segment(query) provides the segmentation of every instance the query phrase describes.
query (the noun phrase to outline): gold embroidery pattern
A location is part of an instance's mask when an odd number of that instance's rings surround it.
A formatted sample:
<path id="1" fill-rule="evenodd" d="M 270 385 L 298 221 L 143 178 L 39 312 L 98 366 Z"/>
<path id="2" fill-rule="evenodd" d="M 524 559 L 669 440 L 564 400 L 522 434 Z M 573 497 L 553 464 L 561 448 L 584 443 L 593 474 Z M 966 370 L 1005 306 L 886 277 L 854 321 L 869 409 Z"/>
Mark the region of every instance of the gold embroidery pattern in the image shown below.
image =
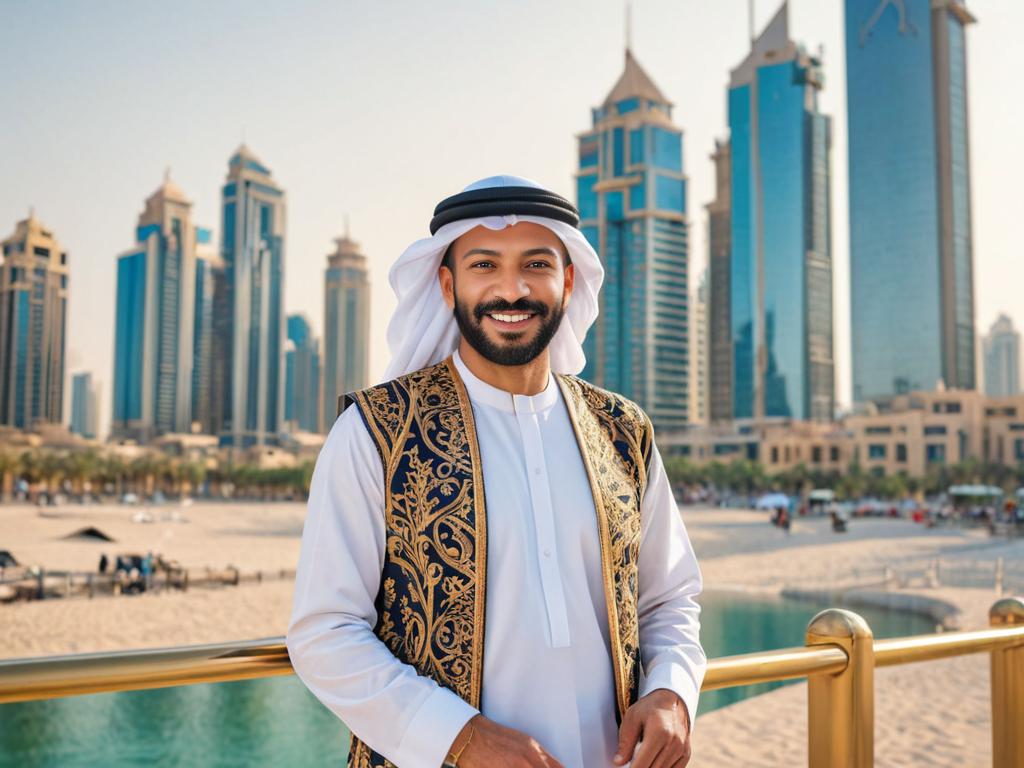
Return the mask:
<path id="1" fill-rule="evenodd" d="M 625 398 L 594 386 L 574 376 L 558 376 L 566 400 L 578 443 L 585 448 L 582 453 L 590 481 L 598 519 L 606 600 L 608 605 L 609 632 L 616 685 L 618 714 L 620 718 L 637 697 L 639 684 L 638 565 L 641 525 L 641 505 L 653 440 L 653 429 L 648 418 L 638 406 Z"/>
<path id="2" fill-rule="evenodd" d="M 486 535 L 482 478 L 472 413 L 464 387 L 450 360 L 353 395 L 378 449 L 385 469 L 386 550 L 380 590 L 376 603 L 379 618 L 374 631 L 397 658 L 450 689 L 472 705 L 479 708 L 483 660 Z M 379 768 L 392 765 L 353 735 L 350 747 L 349 765 L 358 768 Z"/>

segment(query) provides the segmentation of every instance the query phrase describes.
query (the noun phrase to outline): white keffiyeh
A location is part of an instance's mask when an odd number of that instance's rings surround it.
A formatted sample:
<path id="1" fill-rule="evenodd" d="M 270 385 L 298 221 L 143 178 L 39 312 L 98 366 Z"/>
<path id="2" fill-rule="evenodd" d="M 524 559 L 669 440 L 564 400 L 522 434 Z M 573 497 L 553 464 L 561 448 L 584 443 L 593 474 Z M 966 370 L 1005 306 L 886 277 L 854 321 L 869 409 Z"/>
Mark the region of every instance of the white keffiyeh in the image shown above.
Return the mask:
<path id="1" fill-rule="evenodd" d="M 387 338 L 392 357 L 385 374 L 386 381 L 437 363 L 451 355 L 458 346 L 460 335 L 455 317 L 443 300 L 438 277 L 441 260 L 448 246 L 461 235 L 478 226 L 498 230 L 526 221 L 547 227 L 562 239 L 576 271 L 573 292 L 561 324 L 550 345 L 551 367 L 554 373 L 579 374 L 586 362 L 582 346 L 583 340 L 598 314 L 598 296 L 604 277 L 604 271 L 597 254 L 579 229 L 561 221 L 530 215 L 503 215 L 459 220 L 443 225 L 433 236 L 416 241 L 406 249 L 389 271 L 389 281 L 397 297 L 397 306 L 388 327 Z M 464 191 L 503 186 L 529 186 L 543 189 L 536 182 L 513 176 L 493 176 L 471 184 Z"/>

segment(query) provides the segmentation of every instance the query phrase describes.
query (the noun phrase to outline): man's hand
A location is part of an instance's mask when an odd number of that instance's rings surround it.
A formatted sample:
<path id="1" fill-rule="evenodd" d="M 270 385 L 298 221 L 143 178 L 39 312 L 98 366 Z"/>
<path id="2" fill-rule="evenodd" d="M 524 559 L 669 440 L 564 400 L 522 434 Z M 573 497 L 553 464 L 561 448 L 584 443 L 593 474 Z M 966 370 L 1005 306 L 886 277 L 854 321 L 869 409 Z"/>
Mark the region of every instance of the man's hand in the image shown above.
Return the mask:
<path id="1" fill-rule="evenodd" d="M 544 750 L 538 742 L 527 734 L 500 725 L 478 713 L 469 721 L 453 742 L 451 752 L 457 752 L 468 738 L 469 742 L 459 757 L 458 768 L 563 768 L 562 764 Z"/>
<path id="2" fill-rule="evenodd" d="M 615 760 L 615 765 L 624 765 L 632 759 L 631 768 L 684 768 L 689 762 L 691 754 L 689 716 L 685 705 L 678 695 L 668 689 L 657 689 L 633 704 L 626 712 L 620 727 L 619 744 Z M 635 745 L 641 739 L 638 749 Z"/>

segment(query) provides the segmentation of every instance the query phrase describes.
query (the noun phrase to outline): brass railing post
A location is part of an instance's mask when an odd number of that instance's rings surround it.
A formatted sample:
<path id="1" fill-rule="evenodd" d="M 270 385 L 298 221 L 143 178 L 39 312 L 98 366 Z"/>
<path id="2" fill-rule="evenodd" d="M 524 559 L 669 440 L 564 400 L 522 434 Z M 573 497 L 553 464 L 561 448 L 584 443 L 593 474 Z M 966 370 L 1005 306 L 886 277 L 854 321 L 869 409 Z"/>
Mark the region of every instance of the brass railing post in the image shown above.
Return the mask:
<path id="1" fill-rule="evenodd" d="M 808 749 L 809 768 L 870 768 L 873 764 L 874 729 L 874 666 L 873 633 L 864 619 L 855 613 L 840 609 L 829 609 L 819 613 L 809 623 L 806 634 L 806 645 L 811 646 L 827 644 L 840 646 L 848 654 L 848 665 L 842 673 L 810 675 L 808 681 Z"/>
<path id="2" fill-rule="evenodd" d="M 1016 646 L 993 651 L 991 655 L 991 675 L 993 762 L 994 768 L 1015 768 L 1024 764 L 1024 646 Z M 993 604 L 989 612 L 990 626 L 995 627 L 1024 626 L 1024 600 L 1015 597 L 1002 599 Z"/>

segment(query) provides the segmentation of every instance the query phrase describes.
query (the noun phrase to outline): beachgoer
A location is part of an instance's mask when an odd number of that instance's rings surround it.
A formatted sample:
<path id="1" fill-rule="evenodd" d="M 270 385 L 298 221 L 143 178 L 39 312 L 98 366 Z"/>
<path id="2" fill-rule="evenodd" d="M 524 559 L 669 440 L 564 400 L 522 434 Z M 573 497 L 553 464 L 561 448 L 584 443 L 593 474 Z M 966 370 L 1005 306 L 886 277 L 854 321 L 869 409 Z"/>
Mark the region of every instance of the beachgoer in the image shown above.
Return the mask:
<path id="1" fill-rule="evenodd" d="M 410 768 L 532 766 L 684 766 L 689 761 L 691 724 L 706 663 L 699 639 L 700 572 L 646 415 L 636 404 L 575 377 L 585 367 L 582 340 L 596 318 L 603 271 L 597 255 L 579 229 L 578 211 L 567 200 L 519 177 L 491 177 L 438 204 L 428 237 L 411 244 L 390 271 L 399 302 L 387 333 L 393 356 L 384 383 L 349 395 L 318 459 L 312 481 L 286 644 L 298 678 L 352 731 L 350 766 Z"/>

